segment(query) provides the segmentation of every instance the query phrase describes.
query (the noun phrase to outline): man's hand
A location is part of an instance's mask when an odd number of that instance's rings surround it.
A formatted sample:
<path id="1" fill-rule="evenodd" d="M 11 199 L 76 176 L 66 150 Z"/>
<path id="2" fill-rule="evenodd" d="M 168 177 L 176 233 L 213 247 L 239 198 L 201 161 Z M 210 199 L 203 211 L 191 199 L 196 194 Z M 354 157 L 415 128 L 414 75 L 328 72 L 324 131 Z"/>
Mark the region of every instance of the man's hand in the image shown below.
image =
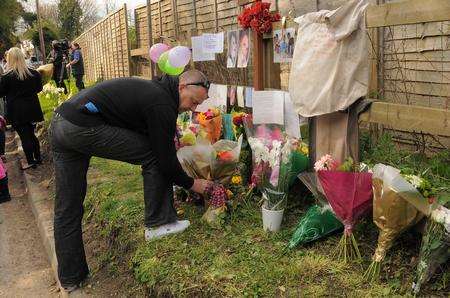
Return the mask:
<path id="1" fill-rule="evenodd" d="M 194 182 L 193 187 L 192 185 L 191 190 L 197 193 L 203 194 L 208 185 L 212 182 L 207 180 L 201 179 L 195 179 Z"/>
<path id="2" fill-rule="evenodd" d="M 66 66 L 66 68 L 69 68 L 71 65 L 69 62 Z"/>

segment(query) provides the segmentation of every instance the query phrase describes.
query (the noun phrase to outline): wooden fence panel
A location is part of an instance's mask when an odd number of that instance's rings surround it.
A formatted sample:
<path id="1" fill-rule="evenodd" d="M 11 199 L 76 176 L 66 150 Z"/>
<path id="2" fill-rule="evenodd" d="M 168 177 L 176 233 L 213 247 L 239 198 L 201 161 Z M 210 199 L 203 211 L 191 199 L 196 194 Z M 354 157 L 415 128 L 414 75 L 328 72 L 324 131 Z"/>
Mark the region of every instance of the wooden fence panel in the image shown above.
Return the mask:
<path id="1" fill-rule="evenodd" d="M 85 75 L 86 81 L 91 82 L 119 77 L 130 76 L 130 54 L 128 38 L 126 6 L 112 13 L 79 36 L 75 41 L 79 43 L 82 49 L 84 55 L 85 71 Z"/>

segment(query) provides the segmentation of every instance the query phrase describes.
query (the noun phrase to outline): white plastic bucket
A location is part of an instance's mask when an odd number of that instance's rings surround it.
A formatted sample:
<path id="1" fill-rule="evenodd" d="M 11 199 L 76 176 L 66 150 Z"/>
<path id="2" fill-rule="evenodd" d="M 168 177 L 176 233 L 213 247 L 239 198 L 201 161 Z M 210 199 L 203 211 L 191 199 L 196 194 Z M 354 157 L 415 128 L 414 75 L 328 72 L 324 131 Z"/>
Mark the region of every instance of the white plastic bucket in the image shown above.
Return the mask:
<path id="1" fill-rule="evenodd" d="M 280 229 L 284 213 L 284 209 L 280 210 L 273 211 L 271 210 L 265 209 L 264 204 L 262 207 L 262 211 L 263 227 L 265 231 L 278 232 Z"/>

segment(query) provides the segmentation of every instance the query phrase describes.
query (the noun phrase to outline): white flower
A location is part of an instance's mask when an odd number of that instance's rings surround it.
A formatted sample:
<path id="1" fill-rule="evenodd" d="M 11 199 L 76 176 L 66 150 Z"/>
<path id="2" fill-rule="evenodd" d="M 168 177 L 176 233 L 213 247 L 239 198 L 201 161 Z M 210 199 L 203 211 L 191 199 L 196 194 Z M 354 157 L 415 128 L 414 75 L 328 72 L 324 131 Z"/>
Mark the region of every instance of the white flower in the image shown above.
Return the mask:
<path id="1" fill-rule="evenodd" d="M 423 182 L 423 179 L 415 175 L 404 175 L 404 178 L 417 189 L 418 188 L 420 187 Z"/>
<path id="2" fill-rule="evenodd" d="M 281 154 L 282 156 L 282 163 L 284 164 L 288 164 L 290 160 L 292 149 L 292 141 L 288 140 L 283 146 Z"/>
<path id="3" fill-rule="evenodd" d="M 450 233 L 450 210 L 442 206 L 440 206 L 432 212 L 431 215 L 432 220 L 436 221 L 435 222 L 443 224 L 448 233 Z"/>

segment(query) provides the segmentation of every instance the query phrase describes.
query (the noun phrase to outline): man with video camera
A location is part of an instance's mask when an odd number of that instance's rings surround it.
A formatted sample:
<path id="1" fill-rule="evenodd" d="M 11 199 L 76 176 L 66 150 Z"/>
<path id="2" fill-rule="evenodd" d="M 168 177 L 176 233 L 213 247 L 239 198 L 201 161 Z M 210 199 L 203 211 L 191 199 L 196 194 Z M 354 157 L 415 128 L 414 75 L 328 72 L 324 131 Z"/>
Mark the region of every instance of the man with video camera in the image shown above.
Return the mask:
<path id="1" fill-rule="evenodd" d="M 69 45 L 67 40 L 58 41 L 54 40 L 52 43 L 52 50 L 50 53 L 50 61 L 53 65 L 54 69 L 53 70 L 53 75 L 52 79 L 56 82 L 57 87 L 64 89 L 64 93 L 66 94 L 68 93 L 67 88 L 64 82 L 64 80 L 68 78 L 68 74 L 65 66 L 66 66 L 68 60 L 69 50 Z"/>
<path id="2" fill-rule="evenodd" d="M 83 80 L 84 72 L 84 66 L 83 59 L 81 51 L 81 49 L 78 43 L 73 42 L 71 48 L 70 63 L 67 64 L 67 68 L 71 67 L 73 76 L 74 76 L 78 90 L 81 90 L 85 88 Z"/>

